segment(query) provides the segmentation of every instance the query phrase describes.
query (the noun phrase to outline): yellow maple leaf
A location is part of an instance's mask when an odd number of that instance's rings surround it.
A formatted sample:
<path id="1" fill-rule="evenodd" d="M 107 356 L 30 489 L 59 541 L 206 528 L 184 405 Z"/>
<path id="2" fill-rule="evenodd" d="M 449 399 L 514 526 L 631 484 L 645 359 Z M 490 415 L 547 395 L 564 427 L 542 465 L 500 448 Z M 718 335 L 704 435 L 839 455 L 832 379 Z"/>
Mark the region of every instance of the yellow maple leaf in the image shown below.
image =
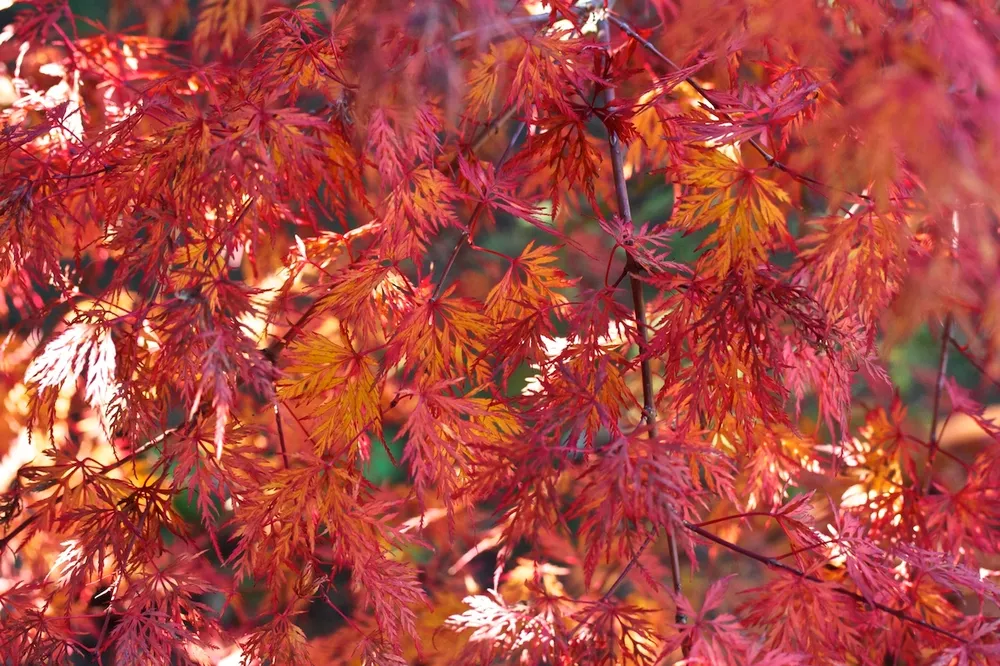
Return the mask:
<path id="1" fill-rule="evenodd" d="M 791 202 L 788 195 L 776 182 L 760 176 L 757 170 L 745 167 L 719 150 L 701 152 L 698 157 L 680 168 L 678 180 L 685 189 L 670 224 L 689 232 L 715 226 L 699 249 L 711 248 L 701 259 L 702 268 L 720 277 L 741 266 L 752 270 L 767 260 L 768 256 L 788 234 L 782 206 Z"/>
<path id="2" fill-rule="evenodd" d="M 321 454 L 332 448 L 346 448 L 353 455 L 362 434 L 370 430 L 380 437 L 382 417 L 380 407 L 381 387 L 377 378 L 378 362 L 374 357 L 354 350 L 351 346 L 313 333 L 306 336 L 291 346 L 287 353 L 292 362 L 286 369 L 286 378 L 278 383 L 278 394 L 282 399 L 299 401 L 308 405 L 308 411 L 317 423 L 312 434 Z"/>
<path id="3" fill-rule="evenodd" d="M 498 54 L 495 46 L 491 45 L 489 51 L 481 55 L 470 69 L 468 77 L 468 88 L 466 93 L 467 113 L 469 118 L 475 118 L 484 107 L 489 112 L 493 106 L 498 80 Z"/>

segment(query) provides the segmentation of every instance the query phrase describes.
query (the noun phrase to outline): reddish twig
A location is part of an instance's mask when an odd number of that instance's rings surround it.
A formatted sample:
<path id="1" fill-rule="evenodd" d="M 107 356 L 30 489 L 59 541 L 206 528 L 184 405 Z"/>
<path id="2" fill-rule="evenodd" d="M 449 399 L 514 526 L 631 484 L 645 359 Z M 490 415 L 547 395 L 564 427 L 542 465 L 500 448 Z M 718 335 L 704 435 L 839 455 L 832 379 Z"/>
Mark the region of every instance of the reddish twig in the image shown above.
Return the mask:
<path id="1" fill-rule="evenodd" d="M 578 631 L 586 622 L 593 609 L 608 601 L 615 591 L 624 581 L 638 562 L 639 559 L 645 551 L 652 543 L 654 539 L 655 533 L 650 533 L 634 555 L 601 597 L 597 601 L 592 603 L 589 610 L 572 629 L 566 641 L 571 641 Z"/>
<path id="2" fill-rule="evenodd" d="M 684 521 L 684 525 L 686 529 L 699 536 L 731 551 L 761 563 L 767 566 L 815 583 L 830 585 L 828 581 L 802 571 L 768 556 L 762 555 L 726 540 L 694 524 Z M 908 622 L 963 644 L 967 642 L 964 638 L 948 630 L 908 614 L 901 609 L 896 609 L 881 603 L 867 600 L 864 596 L 833 584 L 832 591 L 897 618 L 903 621 Z"/>
<path id="3" fill-rule="evenodd" d="M 280 454 L 282 459 L 284 468 L 289 469 L 289 463 L 282 421 L 280 413 L 280 402 L 277 398 L 275 399 L 274 410 L 275 421 L 278 437 Z"/>
<path id="4" fill-rule="evenodd" d="M 991 376 L 983 362 L 978 359 L 969 351 L 968 347 L 960 344 L 952 336 L 949 339 L 950 344 L 988 381 L 993 384 L 996 388 L 1000 388 L 1000 380 Z"/>
<path id="5" fill-rule="evenodd" d="M 100 471 L 101 476 L 107 474 L 121 467 L 135 459 L 150 449 L 161 443 L 164 439 L 178 430 L 188 425 L 187 421 L 176 428 L 168 429 L 156 437 L 114 462 L 103 466 Z M 4 551 L 10 542 L 38 520 L 41 514 L 33 513 L 25 518 L 15 527 L 8 532 L 0 540 L 0 554 Z M 63 495 L 61 494 L 50 501 L 55 504 L 61 502 Z M 50 500 L 42 500 L 28 508 L 31 509 L 40 504 Z"/>
<path id="6" fill-rule="evenodd" d="M 486 206 L 485 201 L 477 203 L 471 214 L 466 228 L 462 233 L 452 251 L 442 273 L 439 277 L 434 291 L 431 299 L 438 299 L 445 288 L 447 278 L 454 266 L 458 255 L 465 246 L 470 243 L 475 223 Z M 504 152 L 496 164 L 496 170 L 500 170 L 510 157 L 518 140 L 526 127 L 525 123 L 521 122 L 513 134 Z"/>
<path id="7" fill-rule="evenodd" d="M 949 312 L 945 320 L 942 336 L 937 374 L 934 391 L 929 440 L 929 448 L 923 490 L 925 495 L 930 491 L 933 477 L 933 466 L 939 447 L 939 441 L 938 424 L 941 396 L 947 376 L 949 342 L 951 338 L 953 318 Z"/>

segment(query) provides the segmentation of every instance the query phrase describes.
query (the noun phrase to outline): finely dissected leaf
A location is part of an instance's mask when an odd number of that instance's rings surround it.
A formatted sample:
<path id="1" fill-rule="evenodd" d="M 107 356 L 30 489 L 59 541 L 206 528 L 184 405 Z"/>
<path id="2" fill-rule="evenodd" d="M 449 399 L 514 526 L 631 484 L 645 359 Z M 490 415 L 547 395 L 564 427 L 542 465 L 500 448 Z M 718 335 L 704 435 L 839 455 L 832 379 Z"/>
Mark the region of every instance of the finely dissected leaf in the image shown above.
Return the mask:
<path id="1" fill-rule="evenodd" d="M 615 240 L 616 246 L 623 248 L 629 257 L 643 270 L 656 273 L 663 273 L 673 271 L 685 272 L 687 268 L 682 264 L 665 260 L 669 252 L 669 242 L 673 233 L 670 229 L 652 230 L 649 225 L 644 225 L 638 229 L 634 229 L 631 224 L 627 223 L 619 217 L 609 221 L 601 220 L 601 227 Z"/>
<path id="2" fill-rule="evenodd" d="M 684 123 L 684 128 L 697 138 L 706 141 L 711 145 L 735 143 L 753 139 L 767 140 L 769 136 L 778 133 L 782 140 L 782 147 L 786 146 L 791 134 L 788 126 L 799 123 L 813 110 L 812 105 L 819 97 L 820 84 L 815 81 L 811 72 L 803 68 L 792 68 L 773 75 L 769 87 L 749 86 L 735 94 L 712 90 L 707 96 L 712 108 L 704 110 L 707 120 L 698 119 Z M 718 122 L 719 117 L 725 118 L 725 122 Z"/>
<path id="3" fill-rule="evenodd" d="M 379 361 L 371 356 L 354 350 L 348 341 L 338 342 L 313 333 L 292 345 L 286 357 L 289 363 L 284 369 L 287 378 L 278 383 L 278 394 L 280 398 L 293 400 L 315 423 L 311 434 L 319 449 L 315 452 L 320 455 L 331 449 L 338 454 L 357 449 L 360 438 L 368 431 L 381 439 L 382 433 L 381 383 L 377 377 Z"/>
<path id="4" fill-rule="evenodd" d="M 600 558 L 610 556 L 613 542 L 621 549 L 637 549 L 643 539 L 646 524 L 655 529 L 668 529 L 684 520 L 692 520 L 711 499 L 721 494 L 732 496 L 731 462 L 723 456 L 688 443 L 683 433 L 670 433 L 669 437 L 655 442 L 640 434 L 629 437 L 619 434 L 594 455 L 580 474 L 581 489 L 568 515 L 581 518 L 580 537 L 586 549 L 585 576 L 591 576 Z M 712 480 L 707 484 L 702 482 L 703 477 Z"/>
<path id="5" fill-rule="evenodd" d="M 879 214 L 872 208 L 866 205 L 844 217 L 839 216 L 810 222 L 811 231 L 800 242 L 803 248 L 799 255 L 805 269 L 813 276 L 819 297 L 832 312 L 839 313 L 848 308 L 859 308 L 861 316 L 867 321 L 879 315 L 899 286 L 899 277 L 905 268 L 907 246 L 910 241 L 904 221 L 891 213 Z"/>
<path id="6" fill-rule="evenodd" d="M 579 638 L 575 658 L 582 662 L 601 664 L 633 664 L 637 666 L 648 666 L 656 663 L 657 657 L 655 649 L 659 639 L 650 620 L 651 611 L 615 601 L 599 601 L 585 612 L 587 623 L 585 629 L 578 632 Z"/>
<path id="7" fill-rule="evenodd" d="M 550 656 L 558 655 L 560 649 L 555 637 L 565 633 L 555 619 L 543 611 L 523 602 L 510 605 L 496 592 L 468 597 L 463 600 L 470 608 L 460 614 L 449 617 L 445 624 L 458 631 L 473 629 L 469 639 L 470 645 L 482 648 L 476 656 L 481 659 L 493 659 L 510 655 L 520 656 L 532 663 L 540 663 Z"/>
<path id="8" fill-rule="evenodd" d="M 495 223 L 494 210 L 502 211 L 518 218 L 534 222 L 540 213 L 540 208 L 524 204 L 516 192 L 519 178 L 523 178 L 525 174 L 521 165 L 513 166 L 508 162 L 499 172 L 490 164 L 483 165 L 477 162 L 470 162 L 459 155 L 459 171 L 471 187 L 470 200 L 477 202 L 477 209 L 487 220 L 492 228 Z M 477 217 L 472 223 L 479 222 Z"/>
<path id="9" fill-rule="evenodd" d="M 558 248 L 546 246 L 535 247 L 532 241 L 511 264 L 503 278 L 492 287 L 486 299 L 486 312 L 497 322 L 520 319 L 533 308 L 539 309 L 545 307 L 558 306 L 567 302 L 566 296 L 555 290 L 571 288 L 576 281 L 569 278 L 561 268 L 553 265 L 560 261 L 556 253 Z"/>
<path id="10" fill-rule="evenodd" d="M 767 589 L 775 591 L 762 596 L 759 589 L 749 590 L 745 593 L 746 602 L 741 610 L 746 611 L 747 622 L 764 630 L 768 647 L 807 654 L 818 664 L 836 664 L 844 653 L 858 653 L 862 637 L 857 626 L 857 604 L 834 591 L 831 585 L 819 583 L 788 575 L 780 575 L 768 581 Z M 817 622 L 817 618 L 825 618 L 823 623 Z"/>
<path id="11" fill-rule="evenodd" d="M 43 352 L 34 358 L 25 371 L 25 382 L 42 390 L 52 389 L 59 390 L 69 382 L 85 377 L 84 394 L 87 401 L 97 411 L 106 429 L 113 409 L 120 408 L 120 385 L 116 378 L 116 348 L 112 331 L 87 323 L 72 324 L 48 344 Z"/>
<path id="12" fill-rule="evenodd" d="M 451 511 L 453 500 L 459 488 L 470 485 L 472 460 L 483 451 L 502 448 L 518 431 L 518 425 L 483 399 L 456 397 L 445 394 L 452 383 L 446 380 L 419 386 L 411 396 L 417 402 L 399 433 L 408 439 L 403 459 L 410 464 L 416 492 L 422 502 L 426 493 L 433 489 Z"/>
<path id="13" fill-rule="evenodd" d="M 400 259 L 415 256 L 421 256 L 430 238 L 444 228 L 461 226 L 452 206 L 460 197 L 458 190 L 453 182 L 437 170 L 421 167 L 411 172 L 389 195 L 382 205 L 384 209 L 383 224 L 383 241 L 388 248 L 398 248 L 398 254 L 389 255 Z"/>
<path id="14" fill-rule="evenodd" d="M 438 298 L 425 298 L 415 306 L 399 324 L 387 354 L 386 362 L 390 367 L 405 359 L 416 364 L 421 369 L 421 374 L 433 381 L 464 375 L 476 377 L 475 361 L 491 331 L 491 321 L 481 312 L 481 306 L 474 301 L 453 296 L 454 288 L 450 288 Z"/>
<path id="15" fill-rule="evenodd" d="M 745 167 L 724 151 L 720 149 L 700 151 L 691 162 L 680 167 L 677 179 L 684 189 L 670 222 L 674 226 L 689 232 L 711 226 L 711 232 L 700 247 L 707 250 L 700 262 L 707 271 L 722 277 L 734 269 L 753 270 L 768 260 L 770 253 L 780 245 L 791 241 L 786 228 L 784 206 L 789 203 L 789 196 L 777 183 L 761 175 L 759 171 Z"/>
<path id="16" fill-rule="evenodd" d="M 541 132 L 532 137 L 529 149 L 546 168 L 551 175 L 548 180 L 548 194 L 553 202 L 553 217 L 557 216 L 564 191 L 574 192 L 581 187 L 589 203 L 597 209 L 595 180 L 599 174 L 603 156 L 582 121 L 554 116 L 540 121 Z"/>
<path id="17" fill-rule="evenodd" d="M 384 332 L 390 320 L 388 314 L 402 314 L 408 311 L 412 302 L 412 288 L 409 281 L 394 264 L 363 260 L 338 273 L 324 296 L 317 300 L 317 309 L 326 310 L 348 324 L 364 339 L 376 339 Z"/>
<path id="18" fill-rule="evenodd" d="M 258 20 L 265 4 L 259 0 L 206 0 L 200 10 L 193 40 L 197 48 L 204 51 L 208 49 L 211 41 L 221 36 L 219 47 L 223 53 L 229 54 L 233 52 L 237 37 L 245 28 L 248 22 Z"/>
<path id="19" fill-rule="evenodd" d="M 774 371 L 782 366 L 783 327 L 787 326 L 806 343 L 824 351 L 830 330 L 823 313 L 803 289 L 787 285 L 763 272 L 753 275 L 737 271 L 727 275 L 724 280 L 657 275 L 648 279 L 651 283 L 672 291 L 658 310 L 664 314 L 649 345 L 654 353 L 665 358 L 664 384 L 660 395 L 672 397 L 675 409 L 687 419 L 702 418 L 719 428 L 730 417 L 749 448 L 755 441 L 752 432 L 759 420 L 769 427 L 781 426 L 787 418 L 784 408 L 789 389 Z M 668 349 L 679 349 L 680 353 L 666 355 Z"/>
<path id="20" fill-rule="evenodd" d="M 480 56 L 471 67 L 468 76 L 468 88 L 466 94 L 466 112 L 470 118 L 476 118 L 483 110 L 492 111 L 494 101 L 497 97 L 497 89 L 499 73 L 498 52 L 495 46 L 491 45 L 488 51 Z"/>
<path id="21" fill-rule="evenodd" d="M 850 514 L 837 514 L 831 529 L 833 536 L 829 543 L 836 561 L 842 561 L 849 577 L 864 597 L 871 603 L 877 595 L 879 599 L 891 599 L 903 596 L 891 566 L 889 555 L 877 546 L 863 537 L 864 529 L 859 520 Z"/>
<path id="22" fill-rule="evenodd" d="M 714 613 L 722 603 L 726 588 L 731 578 L 727 577 L 717 581 L 710 586 L 706 593 L 701 609 L 696 612 L 688 600 L 682 596 L 674 597 L 679 608 L 689 620 L 689 624 L 679 624 L 675 626 L 677 634 L 668 641 L 661 652 L 661 656 L 666 656 L 686 643 L 690 646 L 687 650 L 692 659 L 727 665 L 742 663 L 752 651 L 756 651 L 756 645 L 745 633 L 738 619 L 731 614 L 723 612 Z"/>
<path id="23" fill-rule="evenodd" d="M 580 84 L 595 77 L 591 70 L 582 64 L 585 41 L 573 37 L 568 29 L 557 29 L 548 35 L 537 35 L 525 40 L 525 48 L 520 58 L 511 82 L 507 103 L 526 110 L 529 105 L 552 106 L 565 115 L 572 115 L 571 107 L 563 88 L 567 83 Z"/>

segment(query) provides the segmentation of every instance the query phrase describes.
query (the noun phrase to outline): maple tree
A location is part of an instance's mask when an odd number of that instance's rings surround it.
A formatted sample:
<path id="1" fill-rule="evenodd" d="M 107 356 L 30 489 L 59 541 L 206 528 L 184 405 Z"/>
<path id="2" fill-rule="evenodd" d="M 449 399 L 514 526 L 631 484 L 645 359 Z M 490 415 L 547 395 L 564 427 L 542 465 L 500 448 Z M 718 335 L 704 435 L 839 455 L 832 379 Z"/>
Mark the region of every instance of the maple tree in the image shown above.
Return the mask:
<path id="1" fill-rule="evenodd" d="M 1000 389 L 1000 9 L 985 0 L 654 0 L 638 3 L 398 0 L 300 4 L 232 0 L 112 2 L 105 22 L 83 17 L 64 0 L 32 0 L 6 5 L 10 21 L 0 33 L 0 389 L 5 394 L 0 432 L 0 660 L 5 664 L 393 664 L 986 665 L 1000 662 L 1000 429 L 988 404 Z M 911 342 L 924 336 L 934 358 L 922 365 Z"/>

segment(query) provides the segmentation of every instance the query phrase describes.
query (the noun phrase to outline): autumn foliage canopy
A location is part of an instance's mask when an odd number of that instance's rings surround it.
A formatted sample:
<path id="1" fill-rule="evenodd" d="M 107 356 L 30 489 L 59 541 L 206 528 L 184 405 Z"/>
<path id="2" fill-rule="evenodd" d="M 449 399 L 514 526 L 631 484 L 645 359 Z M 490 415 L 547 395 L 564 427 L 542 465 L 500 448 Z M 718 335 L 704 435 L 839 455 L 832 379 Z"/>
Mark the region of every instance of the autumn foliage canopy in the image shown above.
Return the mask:
<path id="1" fill-rule="evenodd" d="M 1000 427 L 992 419 L 1000 371 L 1000 15 L 989 0 L 544 0 L 360 0 L 294 5 L 266 0 L 114 0 L 98 21 L 61 0 L 6 1 L 0 46 L 0 663 L 5 665 L 330 664 L 720 665 L 981 665 L 1000 664 Z"/>

